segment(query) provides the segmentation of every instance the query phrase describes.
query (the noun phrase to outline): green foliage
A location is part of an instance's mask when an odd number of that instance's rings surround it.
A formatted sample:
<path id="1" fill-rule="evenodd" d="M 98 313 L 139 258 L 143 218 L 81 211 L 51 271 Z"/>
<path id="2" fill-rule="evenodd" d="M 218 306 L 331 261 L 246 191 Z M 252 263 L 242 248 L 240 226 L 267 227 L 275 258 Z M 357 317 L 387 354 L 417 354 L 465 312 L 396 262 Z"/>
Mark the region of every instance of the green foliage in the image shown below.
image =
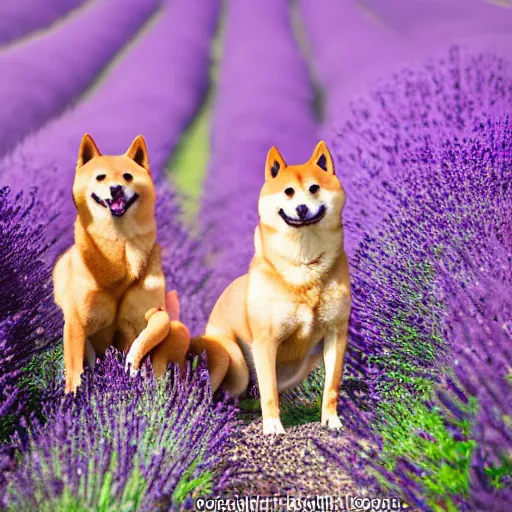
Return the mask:
<path id="1" fill-rule="evenodd" d="M 476 442 L 470 439 L 459 441 L 454 439 L 443 419 L 442 411 L 436 407 L 430 408 L 414 397 L 409 397 L 409 400 L 395 400 L 382 404 L 380 410 L 380 433 L 384 442 L 381 461 L 391 472 L 399 459 L 411 460 L 423 470 L 422 476 L 415 478 L 422 483 L 432 500 L 431 503 L 434 508 L 436 503 L 443 503 L 448 511 L 453 505 L 451 497 L 467 494 L 469 487 L 469 467 Z M 455 426 L 466 436 L 471 435 L 471 424 L 467 421 L 458 421 Z M 476 401 L 472 400 L 466 410 L 475 416 L 477 407 Z"/>
<path id="2" fill-rule="evenodd" d="M 201 459 L 197 458 L 194 462 L 184 473 L 179 481 L 173 494 L 173 503 L 180 504 L 187 498 L 190 496 L 205 495 L 210 495 L 213 491 L 213 474 L 207 471 L 200 474 L 193 479 L 192 475 Z"/>
<path id="3" fill-rule="evenodd" d="M 486 472 L 490 477 L 492 479 L 492 483 L 495 488 L 499 489 L 503 488 L 507 485 L 509 485 L 512 480 L 512 454 L 511 457 L 504 459 L 501 465 L 497 466 L 493 466 L 486 468 Z"/>
<path id="4" fill-rule="evenodd" d="M 60 343 L 54 347 L 33 357 L 26 367 L 23 368 L 24 375 L 20 382 L 20 388 L 29 391 L 34 398 L 39 397 L 40 392 L 49 386 L 50 384 L 63 377 L 63 344 Z"/>
<path id="5" fill-rule="evenodd" d="M 281 419 L 284 427 L 297 426 L 313 422 L 319 422 L 321 418 L 321 398 L 317 398 L 309 403 L 299 403 L 295 405 L 291 404 L 284 404 L 281 408 Z"/>
<path id="6" fill-rule="evenodd" d="M 23 408 L 20 414 L 4 416 L 0 418 L 0 442 L 6 442 L 9 438 L 19 427 L 20 416 L 25 416 L 27 419 L 32 413 L 36 413 L 40 421 L 45 421 L 41 414 L 41 407 L 40 407 L 42 391 L 48 387 L 51 383 L 61 378 L 63 374 L 63 359 L 62 344 L 59 345 L 34 356 L 26 366 L 21 369 L 21 375 L 17 385 L 20 389 Z"/>

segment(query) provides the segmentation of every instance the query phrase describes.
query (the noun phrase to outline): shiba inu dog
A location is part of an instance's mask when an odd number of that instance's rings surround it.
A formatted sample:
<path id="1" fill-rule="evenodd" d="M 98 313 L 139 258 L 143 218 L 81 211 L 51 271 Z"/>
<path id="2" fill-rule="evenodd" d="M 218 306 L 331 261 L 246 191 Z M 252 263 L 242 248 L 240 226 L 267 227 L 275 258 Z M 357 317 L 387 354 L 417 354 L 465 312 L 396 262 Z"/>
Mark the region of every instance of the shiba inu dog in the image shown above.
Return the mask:
<path id="1" fill-rule="evenodd" d="M 73 196 L 78 215 L 74 227 L 75 243 L 56 263 L 53 273 L 55 301 L 64 313 L 64 356 L 66 392 L 74 392 L 80 384 L 85 357 L 93 366 L 96 354 L 102 354 L 113 344 L 123 351 L 127 351 L 127 366 L 137 371 L 143 357 L 150 353 L 155 376 L 160 376 L 165 372 L 168 362 L 178 362 L 183 366 L 190 339 L 188 329 L 178 320 L 179 308 L 177 295 L 172 293 L 166 297 L 164 276 L 161 268 L 160 249 L 156 242 L 156 224 L 154 212 L 156 195 L 150 171 L 147 148 L 143 136 L 138 136 L 124 155 L 103 157 L 90 135 L 86 134 L 81 141 L 73 188 Z"/>
<path id="2" fill-rule="evenodd" d="M 335 429 L 342 427 L 336 407 L 342 377 L 351 301 L 348 260 L 344 250 L 341 215 L 345 202 L 345 193 L 335 172 L 331 156 L 324 142 L 319 142 L 307 164 L 288 166 L 276 148 L 271 148 L 267 158 L 264 184 L 260 194 L 258 209 L 260 220 L 255 232 L 255 253 L 247 274 L 235 280 L 223 293 L 214 307 L 207 325 L 205 335 L 191 340 L 194 353 L 206 352 L 213 391 L 221 386 L 234 396 L 246 391 L 251 371 L 255 371 L 260 392 L 264 434 L 283 433 L 278 404 L 278 393 L 299 383 L 315 368 L 323 353 L 325 376 L 321 418 L 322 424 Z"/>

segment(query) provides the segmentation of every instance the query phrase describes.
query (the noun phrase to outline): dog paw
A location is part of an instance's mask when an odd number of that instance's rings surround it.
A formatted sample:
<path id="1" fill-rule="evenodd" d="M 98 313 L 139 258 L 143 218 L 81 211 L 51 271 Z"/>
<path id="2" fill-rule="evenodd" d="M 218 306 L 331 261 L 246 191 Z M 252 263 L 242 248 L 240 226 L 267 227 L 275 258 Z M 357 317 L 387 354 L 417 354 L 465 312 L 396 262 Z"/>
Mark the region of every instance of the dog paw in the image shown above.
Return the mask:
<path id="1" fill-rule="evenodd" d="M 334 430 L 341 430 L 343 427 L 343 425 L 337 414 L 332 414 L 325 417 L 323 417 L 321 423 L 322 425 Z"/>
<path id="2" fill-rule="evenodd" d="M 133 364 L 133 362 L 129 355 L 126 359 L 125 366 L 125 371 L 129 373 L 131 377 L 133 377 L 137 376 L 140 372 L 140 370 L 135 368 Z"/>
<path id="3" fill-rule="evenodd" d="M 68 378 L 66 378 L 65 391 L 66 394 L 71 393 L 75 394 L 77 389 L 81 384 L 81 376 L 79 375 L 74 377 Z"/>
<path id="4" fill-rule="evenodd" d="M 279 434 L 286 434 L 284 429 L 279 418 L 267 418 L 263 420 L 263 431 L 264 435 Z"/>

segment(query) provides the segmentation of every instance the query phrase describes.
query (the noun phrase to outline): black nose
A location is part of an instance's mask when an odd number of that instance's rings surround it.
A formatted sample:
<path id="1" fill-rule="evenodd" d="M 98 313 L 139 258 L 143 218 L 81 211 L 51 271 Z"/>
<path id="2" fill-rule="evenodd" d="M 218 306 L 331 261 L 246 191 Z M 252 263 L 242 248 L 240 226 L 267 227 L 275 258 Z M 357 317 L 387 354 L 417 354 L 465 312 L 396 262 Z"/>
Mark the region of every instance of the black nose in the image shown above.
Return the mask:
<path id="1" fill-rule="evenodd" d="M 122 193 L 123 187 L 122 185 L 116 185 L 110 187 L 110 190 L 112 198 L 116 198 L 118 196 Z"/>
<path id="2" fill-rule="evenodd" d="M 302 204 L 298 206 L 297 206 L 296 210 L 298 215 L 301 220 L 305 218 L 307 216 L 308 212 L 309 211 L 307 206 L 303 204 Z"/>

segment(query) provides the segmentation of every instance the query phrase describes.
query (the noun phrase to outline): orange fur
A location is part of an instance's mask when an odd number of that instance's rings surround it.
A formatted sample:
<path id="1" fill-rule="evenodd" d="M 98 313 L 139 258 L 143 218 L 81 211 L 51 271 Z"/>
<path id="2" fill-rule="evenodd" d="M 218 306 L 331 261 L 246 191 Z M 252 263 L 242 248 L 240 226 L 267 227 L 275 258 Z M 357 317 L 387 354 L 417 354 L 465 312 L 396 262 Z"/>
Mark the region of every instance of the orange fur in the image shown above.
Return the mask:
<path id="1" fill-rule="evenodd" d="M 259 380 L 264 433 L 282 433 L 283 429 L 279 419 L 278 392 L 297 384 L 315 367 L 320 357 L 317 347 L 322 343 L 326 377 L 322 408 L 322 423 L 333 428 L 342 426 L 335 410 L 342 376 L 351 301 L 348 262 L 343 246 L 341 215 L 345 202 L 345 193 L 335 173 L 332 159 L 324 142 L 319 142 L 307 164 L 288 166 L 276 148 L 269 150 L 265 171 L 265 179 L 258 205 L 260 220 L 255 233 L 255 254 L 247 274 L 234 281 L 223 293 L 213 309 L 204 336 L 191 340 L 195 352 L 206 351 L 213 389 L 221 386 L 234 395 L 242 394 L 249 381 L 249 366 L 253 368 Z"/>
<path id="2" fill-rule="evenodd" d="M 78 214 L 75 224 L 75 243 L 56 263 L 53 274 L 55 300 L 64 313 L 64 361 L 67 392 L 74 392 L 79 385 L 86 352 L 94 351 L 91 361 L 113 344 L 127 353 L 127 362 L 138 370 L 141 360 L 152 350 L 153 363 L 162 375 L 170 360 L 182 364 L 189 344 L 188 330 L 178 322 L 179 302 L 175 295 L 168 305 L 173 317 L 171 324 L 165 301 L 165 279 L 161 268 L 160 249 L 156 243 L 155 192 L 151 177 L 146 144 L 142 136 L 138 136 L 124 155 L 103 157 L 90 135 L 85 134 L 80 145 L 73 189 L 73 196 Z M 160 344 L 165 344 L 166 349 L 159 350 Z"/>

